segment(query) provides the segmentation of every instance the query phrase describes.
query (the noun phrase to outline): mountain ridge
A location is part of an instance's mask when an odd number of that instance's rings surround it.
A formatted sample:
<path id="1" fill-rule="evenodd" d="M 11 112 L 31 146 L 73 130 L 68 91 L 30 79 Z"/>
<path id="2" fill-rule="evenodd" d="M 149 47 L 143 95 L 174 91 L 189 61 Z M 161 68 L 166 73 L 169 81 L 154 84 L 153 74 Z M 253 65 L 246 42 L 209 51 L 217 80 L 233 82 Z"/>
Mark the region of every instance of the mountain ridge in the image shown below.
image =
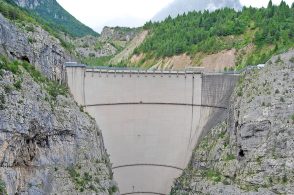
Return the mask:
<path id="1" fill-rule="evenodd" d="M 98 36 L 99 34 L 93 30 L 89 27 L 85 25 L 78 20 L 68 12 L 55 0 L 8 0 L 8 2 L 12 2 L 21 7 L 27 10 L 31 13 L 36 15 L 42 19 L 47 23 L 53 28 L 75 37 L 80 37 L 88 35 Z"/>
<path id="2" fill-rule="evenodd" d="M 181 15 L 188 12 L 193 11 L 203 11 L 205 10 L 214 11 L 221 8 L 227 7 L 239 10 L 243 7 L 239 1 L 240 0 L 188 0 L 176 0 L 163 9 L 153 17 L 152 21 L 161 21 L 170 16 L 173 18 L 177 16 L 177 15 Z"/>

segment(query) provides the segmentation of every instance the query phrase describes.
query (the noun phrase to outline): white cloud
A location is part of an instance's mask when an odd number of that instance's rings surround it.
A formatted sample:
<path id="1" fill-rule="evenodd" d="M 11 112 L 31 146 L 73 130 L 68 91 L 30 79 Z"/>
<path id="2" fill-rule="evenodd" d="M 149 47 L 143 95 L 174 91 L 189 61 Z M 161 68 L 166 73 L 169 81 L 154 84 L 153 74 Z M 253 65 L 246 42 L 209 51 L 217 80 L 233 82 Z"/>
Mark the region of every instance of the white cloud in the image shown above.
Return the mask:
<path id="1" fill-rule="evenodd" d="M 268 4 L 269 0 L 240 0 L 241 4 L 246 6 L 250 6 L 251 5 L 253 7 L 266 7 Z M 280 4 L 281 0 L 272 0 L 273 3 L 277 5 Z M 294 0 L 284 0 L 287 4 L 291 5 L 294 1 Z"/>
<path id="2" fill-rule="evenodd" d="M 97 31 L 101 31 L 102 27 L 106 25 L 113 26 L 128 26 L 132 27 L 141 26 L 147 21 L 153 18 L 154 15 L 169 4 L 173 2 L 173 0 L 57 0 L 64 8 L 79 20 Z M 268 0 L 240 0 L 242 5 L 258 7 L 266 6 L 268 4 Z M 279 4 L 281 0 L 273 0 L 274 4 Z M 287 4 L 292 4 L 293 0 L 286 0 Z"/>
<path id="3" fill-rule="evenodd" d="M 158 12 L 164 7 L 174 0 L 109 0 L 57 0 L 64 8 L 79 20 L 89 26 L 98 31 L 100 31 L 103 26 L 106 25 L 117 26 L 115 25 L 124 26 L 128 26 L 132 27 L 137 26 L 142 26 L 145 22 L 149 20 Z"/>

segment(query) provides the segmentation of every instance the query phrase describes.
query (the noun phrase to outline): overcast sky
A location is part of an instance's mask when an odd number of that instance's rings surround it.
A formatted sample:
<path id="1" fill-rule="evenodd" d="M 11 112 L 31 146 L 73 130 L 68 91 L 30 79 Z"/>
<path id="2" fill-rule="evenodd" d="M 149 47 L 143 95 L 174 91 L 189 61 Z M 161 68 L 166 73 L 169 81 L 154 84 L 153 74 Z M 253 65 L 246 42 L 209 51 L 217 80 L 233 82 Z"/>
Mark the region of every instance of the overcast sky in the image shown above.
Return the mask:
<path id="1" fill-rule="evenodd" d="M 163 8 L 174 0 L 57 0 L 64 8 L 79 20 L 90 27 L 99 32 L 100 32 L 103 26 L 125 26 L 134 27 L 141 26 L 147 21 L 153 18 L 153 16 Z M 241 4 L 247 6 L 261 7 L 268 5 L 268 0 L 240 0 Z M 273 0 L 273 3 L 278 4 L 282 1 L 280 0 Z M 291 5 L 294 0 L 286 0 L 287 3 Z"/>

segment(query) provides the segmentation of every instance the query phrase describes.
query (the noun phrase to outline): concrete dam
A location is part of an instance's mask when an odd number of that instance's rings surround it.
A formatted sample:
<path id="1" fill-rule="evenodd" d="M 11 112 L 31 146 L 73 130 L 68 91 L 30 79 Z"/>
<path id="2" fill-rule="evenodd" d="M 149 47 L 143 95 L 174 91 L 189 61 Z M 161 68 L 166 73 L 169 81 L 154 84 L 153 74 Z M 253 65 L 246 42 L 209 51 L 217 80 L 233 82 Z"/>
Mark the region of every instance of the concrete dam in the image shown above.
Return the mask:
<path id="1" fill-rule="evenodd" d="M 114 178 L 117 182 L 122 195 L 133 194 L 155 194 L 164 195 L 169 193 L 174 180 L 180 176 L 188 164 L 194 148 L 209 129 L 222 120 L 225 115 L 229 103 L 229 99 L 238 78 L 237 74 L 205 74 L 200 72 L 186 71 L 179 72 L 173 71 L 144 71 L 89 68 L 83 65 L 68 63 L 66 67 L 67 82 L 71 92 L 77 102 L 84 107 L 87 112 L 95 118 L 102 131 L 106 147 L 113 165 Z"/>

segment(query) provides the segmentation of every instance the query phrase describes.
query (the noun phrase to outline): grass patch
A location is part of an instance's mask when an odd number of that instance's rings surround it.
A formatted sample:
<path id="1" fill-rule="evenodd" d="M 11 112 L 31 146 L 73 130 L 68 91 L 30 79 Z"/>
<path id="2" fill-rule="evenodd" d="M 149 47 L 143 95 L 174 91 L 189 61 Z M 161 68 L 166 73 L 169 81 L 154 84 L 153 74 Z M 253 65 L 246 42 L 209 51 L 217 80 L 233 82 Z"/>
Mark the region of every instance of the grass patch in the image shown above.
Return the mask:
<path id="1" fill-rule="evenodd" d="M 243 96 L 243 93 L 240 89 L 237 93 L 237 94 L 239 97 Z"/>
<path id="2" fill-rule="evenodd" d="M 235 155 L 231 154 L 228 154 L 224 160 L 227 161 L 235 160 L 236 159 Z"/>
<path id="3" fill-rule="evenodd" d="M 212 181 L 216 182 L 220 182 L 222 177 L 221 178 L 221 173 L 217 171 L 210 169 L 208 170 L 207 170 L 203 172 L 203 176 Z"/>
<path id="4" fill-rule="evenodd" d="M 79 189 L 80 192 L 82 192 L 86 189 L 89 189 L 93 191 L 96 191 L 95 187 L 92 183 L 93 179 L 92 175 L 90 173 L 86 172 L 82 175 L 74 168 L 76 167 L 68 167 L 67 170 L 71 178 L 74 183 L 76 188 Z"/>
<path id="5" fill-rule="evenodd" d="M 4 57 L 0 57 L 0 69 L 4 69 L 5 70 L 10 71 L 15 74 L 18 74 L 19 72 L 19 65 L 17 61 L 12 62 L 8 61 L 8 59 Z"/>
<path id="6" fill-rule="evenodd" d="M 98 57 L 100 58 L 94 57 L 89 57 L 81 59 L 81 62 L 84 64 L 86 64 L 90 66 L 109 66 L 109 61 L 111 60 L 112 56 L 107 56 L 103 57 Z"/>
<path id="7" fill-rule="evenodd" d="M 0 180 L 0 194 L 5 195 L 7 194 L 6 190 L 6 186 L 4 181 Z"/>
<path id="8" fill-rule="evenodd" d="M 4 90 L 6 94 L 10 94 L 13 90 L 13 89 L 10 85 L 6 84 L 4 87 Z"/>
<path id="9" fill-rule="evenodd" d="M 226 133 L 227 132 L 222 132 L 218 135 L 220 136 L 218 137 L 223 139 L 225 137 Z"/>
<path id="10" fill-rule="evenodd" d="M 17 81 L 13 84 L 14 86 L 17 90 L 21 90 L 22 86 L 22 80 L 19 80 Z"/>

